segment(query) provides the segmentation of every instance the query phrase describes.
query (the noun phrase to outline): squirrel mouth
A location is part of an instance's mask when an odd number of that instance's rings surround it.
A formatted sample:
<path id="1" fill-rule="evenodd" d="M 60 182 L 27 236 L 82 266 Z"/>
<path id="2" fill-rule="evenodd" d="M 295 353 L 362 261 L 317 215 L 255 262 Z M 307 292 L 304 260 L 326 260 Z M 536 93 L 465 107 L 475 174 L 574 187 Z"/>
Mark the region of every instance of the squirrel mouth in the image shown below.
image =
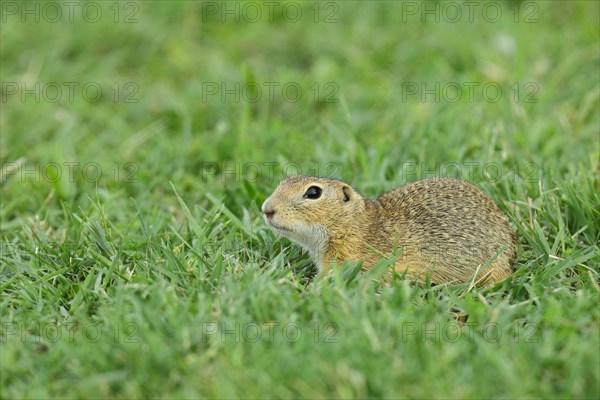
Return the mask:
<path id="1" fill-rule="evenodd" d="M 277 224 L 271 220 L 268 220 L 267 218 L 267 223 L 273 228 L 277 230 L 291 232 L 291 229 L 285 227 L 278 224 Z"/>

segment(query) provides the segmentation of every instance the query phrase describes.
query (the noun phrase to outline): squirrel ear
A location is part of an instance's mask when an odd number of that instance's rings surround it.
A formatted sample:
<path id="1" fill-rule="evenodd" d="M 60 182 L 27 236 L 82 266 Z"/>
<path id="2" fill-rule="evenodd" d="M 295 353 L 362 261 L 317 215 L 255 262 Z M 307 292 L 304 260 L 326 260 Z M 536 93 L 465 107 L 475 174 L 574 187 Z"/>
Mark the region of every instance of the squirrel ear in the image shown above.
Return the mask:
<path id="1" fill-rule="evenodd" d="M 342 189 L 342 191 L 344 195 L 344 202 L 348 202 L 351 199 L 352 195 L 352 190 L 351 188 L 347 186 L 343 186 Z"/>

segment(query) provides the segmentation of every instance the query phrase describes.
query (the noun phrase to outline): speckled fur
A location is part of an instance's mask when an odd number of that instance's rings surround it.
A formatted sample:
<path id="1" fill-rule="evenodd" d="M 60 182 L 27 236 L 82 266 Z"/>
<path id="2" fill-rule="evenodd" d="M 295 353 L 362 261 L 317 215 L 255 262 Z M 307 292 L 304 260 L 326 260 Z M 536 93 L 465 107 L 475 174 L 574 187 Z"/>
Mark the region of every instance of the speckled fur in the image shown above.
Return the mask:
<path id="1" fill-rule="evenodd" d="M 385 193 L 374 200 L 368 199 L 342 181 L 316 177 L 294 176 L 282 180 L 274 192 L 263 204 L 263 210 L 276 211 L 271 220 L 265 217 L 265 221 L 279 233 L 302 245 L 310 254 L 321 270 L 327 269 L 331 262 L 349 260 L 363 261 L 363 269 L 368 269 L 384 256 L 400 253 L 395 265 L 397 271 L 422 280 L 427 276 L 435 283 L 468 282 L 476 272 L 497 255 L 493 262 L 476 277 L 485 277 L 487 283 L 502 281 L 510 275 L 515 257 L 515 237 L 507 217 L 490 198 L 474 185 L 457 179 L 443 178 L 426 179 L 405 185 Z M 302 196 L 310 186 L 320 186 L 323 191 L 319 200 L 306 199 Z"/>

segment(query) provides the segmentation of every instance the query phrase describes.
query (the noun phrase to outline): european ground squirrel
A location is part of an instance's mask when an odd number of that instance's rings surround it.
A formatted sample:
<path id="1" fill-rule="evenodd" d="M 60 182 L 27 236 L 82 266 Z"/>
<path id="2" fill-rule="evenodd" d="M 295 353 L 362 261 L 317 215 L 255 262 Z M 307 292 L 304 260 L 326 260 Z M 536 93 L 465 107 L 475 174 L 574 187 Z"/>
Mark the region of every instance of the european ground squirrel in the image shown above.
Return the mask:
<path id="1" fill-rule="evenodd" d="M 503 280 L 512 273 L 512 265 L 515 258 L 515 236 L 507 217 L 490 198 L 474 185 L 460 180 L 449 178 L 426 179 L 407 184 L 385 193 L 374 200 L 368 199 L 345 182 L 333 179 L 305 176 L 293 176 L 282 180 L 273 193 L 262 205 L 265 221 L 278 233 L 299 244 L 308 251 L 322 273 L 335 261 L 340 265 L 347 260 L 363 261 L 362 270 L 367 270 L 384 257 L 397 256 L 394 267 L 398 273 L 422 280 L 428 277 L 434 283 L 480 282 L 493 283 Z"/>

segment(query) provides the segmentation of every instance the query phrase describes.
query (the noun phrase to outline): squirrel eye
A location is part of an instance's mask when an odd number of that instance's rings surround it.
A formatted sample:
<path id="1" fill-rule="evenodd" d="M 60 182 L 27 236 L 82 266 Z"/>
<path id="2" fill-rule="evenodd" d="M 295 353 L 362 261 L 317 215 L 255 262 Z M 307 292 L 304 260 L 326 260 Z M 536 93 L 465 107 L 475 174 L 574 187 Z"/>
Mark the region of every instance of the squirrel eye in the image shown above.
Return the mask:
<path id="1" fill-rule="evenodd" d="M 312 199 L 317 199 L 321 196 L 322 192 L 321 188 L 316 186 L 312 186 L 308 188 L 303 197 L 305 198 Z"/>

